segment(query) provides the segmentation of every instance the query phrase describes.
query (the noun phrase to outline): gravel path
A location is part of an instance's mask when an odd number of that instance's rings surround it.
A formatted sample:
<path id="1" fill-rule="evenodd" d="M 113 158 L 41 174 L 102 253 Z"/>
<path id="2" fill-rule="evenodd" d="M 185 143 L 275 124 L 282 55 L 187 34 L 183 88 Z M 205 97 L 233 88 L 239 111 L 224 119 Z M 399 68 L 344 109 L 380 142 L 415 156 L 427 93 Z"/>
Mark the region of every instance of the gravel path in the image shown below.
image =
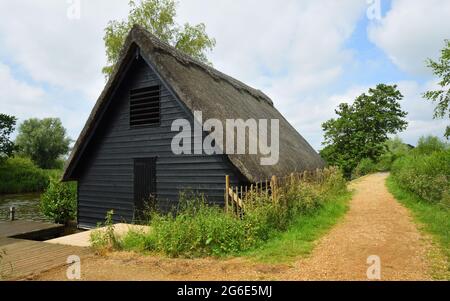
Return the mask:
<path id="1" fill-rule="evenodd" d="M 385 188 L 386 173 L 367 176 L 350 184 L 355 193 L 350 205 L 350 209 L 345 218 L 320 240 L 311 255 L 290 265 L 276 265 L 256 264 L 245 259 L 239 258 L 230 260 L 200 259 L 193 260 L 169 259 L 126 253 L 117 253 L 104 257 L 96 257 L 82 262 L 82 279 L 87 280 L 367 280 L 368 257 L 374 255 L 380 258 L 382 280 L 430 280 L 431 265 L 427 258 L 430 252 L 436 252 L 429 239 L 418 231 L 416 226 L 412 221 L 409 211 L 400 205 Z M 64 280 L 66 273 L 65 269 L 57 269 L 38 276 L 34 280 Z"/>

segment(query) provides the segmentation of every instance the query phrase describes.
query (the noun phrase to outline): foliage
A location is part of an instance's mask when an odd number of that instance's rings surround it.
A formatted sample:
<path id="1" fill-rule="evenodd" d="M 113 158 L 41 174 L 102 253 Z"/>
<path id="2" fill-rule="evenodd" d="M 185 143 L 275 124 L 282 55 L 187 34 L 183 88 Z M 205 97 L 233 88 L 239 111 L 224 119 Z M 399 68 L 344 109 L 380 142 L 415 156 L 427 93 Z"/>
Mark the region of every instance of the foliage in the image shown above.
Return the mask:
<path id="1" fill-rule="evenodd" d="M 395 134 L 407 128 L 407 123 L 403 118 L 408 114 L 401 110 L 399 102 L 403 97 L 395 85 L 391 86 L 389 85 L 379 84 L 374 88 L 356 98 L 353 104 L 341 103 L 335 113 L 340 117 L 325 122 L 322 126 L 325 133 L 325 148 L 321 152 L 321 156 L 331 165 L 336 165 L 343 169 L 346 176 L 350 176 L 352 171 L 362 159 L 368 158 L 374 161 L 378 160 L 385 150 L 384 144 L 388 139 L 388 134 Z"/>
<path id="2" fill-rule="evenodd" d="M 120 245 L 118 239 L 115 234 L 115 228 L 113 223 L 113 219 L 114 211 L 112 210 L 107 212 L 104 224 L 99 224 L 97 230 L 93 231 L 90 235 L 90 242 L 93 249 L 99 254 L 104 254 L 108 251 L 116 248 Z"/>
<path id="3" fill-rule="evenodd" d="M 450 118 L 450 52 L 450 40 L 445 40 L 446 45 L 441 52 L 441 56 L 437 62 L 430 59 L 428 61 L 428 67 L 432 69 L 435 76 L 439 77 L 440 79 L 439 83 L 440 89 L 428 91 L 424 95 L 425 98 L 436 103 L 436 106 L 434 114 L 434 118 Z M 445 134 L 447 138 L 450 138 L 450 126 L 448 126 Z"/>
<path id="4" fill-rule="evenodd" d="M 447 258 L 443 273 L 439 270 L 433 272 L 435 273 L 434 277 L 438 279 L 443 279 L 450 280 L 450 208 L 444 208 L 439 204 L 430 203 L 407 190 L 400 185 L 395 177 L 392 176 L 387 179 L 387 187 L 397 200 L 411 210 L 416 220 L 423 224 L 423 229 L 432 234 L 434 240 L 439 243 Z"/>
<path id="5" fill-rule="evenodd" d="M 128 19 L 120 21 L 110 21 L 105 30 L 104 40 L 106 49 L 107 60 L 109 65 L 103 68 L 103 72 L 106 76 L 110 76 L 116 63 L 119 59 L 121 50 L 128 34 L 134 25 L 138 24 L 148 30 L 163 41 L 168 43 L 183 52 L 193 57 L 202 62 L 208 63 L 206 55 L 206 52 L 213 49 L 215 45 L 215 40 L 209 37 L 206 32 L 206 28 L 204 24 L 191 25 L 187 23 L 182 26 L 178 25 L 175 20 L 176 16 L 176 1 L 172 0 L 144 0 L 137 3 L 133 0 L 129 1 L 130 9 Z"/>
<path id="6" fill-rule="evenodd" d="M 431 154 L 435 152 L 439 152 L 449 148 L 448 144 L 442 141 L 437 137 L 433 136 L 429 136 L 425 137 L 422 137 L 419 139 L 417 147 L 414 150 L 415 153 L 421 155 L 427 155 Z"/>
<path id="7" fill-rule="evenodd" d="M 75 182 L 65 183 L 61 182 L 56 178 L 51 178 L 50 183 L 48 187 L 45 192 L 41 196 L 41 210 L 45 216 L 50 218 L 56 223 L 65 224 L 70 221 L 76 219 L 77 211 L 77 187 Z"/>
<path id="8" fill-rule="evenodd" d="M 60 119 L 56 118 L 48 118 L 40 120 L 33 118 L 23 122 L 19 128 L 19 133 L 16 139 L 16 143 L 20 154 L 29 157 L 40 167 L 44 169 L 50 169 L 60 167 L 60 156 L 68 154 L 71 139 L 66 136 L 66 130 L 62 125 Z"/>
<path id="9" fill-rule="evenodd" d="M 414 193 L 423 199 L 431 203 L 438 203 L 450 205 L 450 149 L 436 151 L 436 139 L 421 139 L 420 147 L 399 159 L 393 164 L 392 171 L 393 178 L 402 188 Z"/>
<path id="10" fill-rule="evenodd" d="M 11 156 L 14 149 L 14 143 L 10 139 L 10 135 L 14 132 L 16 121 L 16 117 L 3 114 L 0 114 L 0 164 L 7 158 Z"/>
<path id="11" fill-rule="evenodd" d="M 13 193 L 36 192 L 43 191 L 48 186 L 49 182 L 48 172 L 39 168 L 29 159 L 17 157 L 8 158 L 3 164 L 0 164 L 0 193 Z"/>
<path id="12" fill-rule="evenodd" d="M 408 154 L 411 148 L 411 147 L 405 144 L 399 137 L 397 137 L 388 140 L 385 144 L 386 151 L 382 154 L 376 163 L 376 171 L 382 172 L 386 172 L 391 170 L 392 164 L 399 158 L 404 156 Z"/>
<path id="13" fill-rule="evenodd" d="M 127 249 L 143 251 L 153 251 L 160 252 L 172 257 L 220 256 L 241 253 L 261 245 L 269 239 L 290 228 L 297 217 L 314 213 L 336 195 L 344 194 L 346 190 L 346 183 L 339 171 L 335 169 L 325 170 L 321 177 L 302 181 L 296 179 L 284 182 L 279 188 L 279 198 L 277 202 L 272 202 L 271 197 L 263 193 L 253 192 L 246 201 L 245 213 L 242 218 L 238 218 L 231 214 L 226 214 L 220 207 L 208 206 L 204 198 L 200 196 L 185 196 L 179 209 L 175 214 L 162 215 L 154 212 L 151 219 L 152 232 L 146 234 L 131 233 L 123 239 L 122 247 Z"/>
<path id="14" fill-rule="evenodd" d="M 377 165 L 372 159 L 366 158 L 364 159 L 362 159 L 354 170 L 353 174 L 353 178 L 358 178 L 372 173 L 376 171 L 377 171 Z"/>

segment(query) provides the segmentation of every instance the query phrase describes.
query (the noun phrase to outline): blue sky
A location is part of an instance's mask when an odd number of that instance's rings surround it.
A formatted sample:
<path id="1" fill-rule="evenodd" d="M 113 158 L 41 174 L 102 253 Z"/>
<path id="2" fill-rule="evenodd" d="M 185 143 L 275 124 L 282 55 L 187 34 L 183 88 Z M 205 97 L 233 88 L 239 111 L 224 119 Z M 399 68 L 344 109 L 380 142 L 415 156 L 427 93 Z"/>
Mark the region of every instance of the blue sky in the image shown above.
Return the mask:
<path id="1" fill-rule="evenodd" d="M 216 38 L 217 46 L 209 56 L 216 68 L 263 91 L 273 98 L 276 106 L 298 130 L 316 149 L 320 149 L 322 138 L 321 123 L 332 117 L 335 108 L 341 101 L 349 101 L 379 83 L 397 84 L 405 97 L 401 105 L 409 113 L 410 128 L 400 135 L 406 142 L 414 144 L 420 136 L 430 134 L 441 136 L 448 121 L 432 120 L 433 105 L 423 100 L 421 94 L 437 84 L 424 62 L 427 57 L 437 58 L 444 39 L 450 38 L 450 22 L 446 21 L 450 13 L 450 1 L 440 0 L 381 0 L 381 18 L 369 19 L 366 11 L 378 4 L 378 0 L 284 0 L 282 7 L 276 0 L 215 0 L 184 0 L 179 2 L 178 21 L 194 23 L 204 22 L 210 35 Z M 127 14 L 127 0 L 41 0 L 19 0 L 0 2 L 0 112 L 18 116 L 20 121 L 32 117 L 60 117 L 71 137 L 76 139 L 105 83 L 100 70 L 105 63 L 103 40 L 103 30 L 109 20 L 124 18 Z M 80 18 L 72 18 L 67 11 L 80 3 Z"/>

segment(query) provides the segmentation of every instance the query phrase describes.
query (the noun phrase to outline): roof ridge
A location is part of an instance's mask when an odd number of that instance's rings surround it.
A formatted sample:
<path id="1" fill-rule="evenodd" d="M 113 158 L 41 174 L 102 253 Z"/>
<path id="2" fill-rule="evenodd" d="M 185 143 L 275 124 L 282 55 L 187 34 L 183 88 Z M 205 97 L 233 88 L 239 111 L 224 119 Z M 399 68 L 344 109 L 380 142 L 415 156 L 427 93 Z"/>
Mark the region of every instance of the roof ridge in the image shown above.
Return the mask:
<path id="1" fill-rule="evenodd" d="M 147 36 L 151 40 L 154 47 L 173 56 L 175 58 L 181 63 L 188 65 L 190 64 L 202 69 L 205 71 L 216 80 L 223 80 L 227 82 L 231 85 L 238 90 L 243 91 L 248 93 L 252 96 L 258 99 L 266 102 L 272 106 L 274 105 L 273 101 L 265 93 L 258 89 L 256 89 L 218 70 L 213 67 L 202 62 L 177 49 L 166 42 L 162 41 L 149 31 L 139 25 L 134 25 L 132 31 L 133 37 L 136 33 L 141 33 Z"/>

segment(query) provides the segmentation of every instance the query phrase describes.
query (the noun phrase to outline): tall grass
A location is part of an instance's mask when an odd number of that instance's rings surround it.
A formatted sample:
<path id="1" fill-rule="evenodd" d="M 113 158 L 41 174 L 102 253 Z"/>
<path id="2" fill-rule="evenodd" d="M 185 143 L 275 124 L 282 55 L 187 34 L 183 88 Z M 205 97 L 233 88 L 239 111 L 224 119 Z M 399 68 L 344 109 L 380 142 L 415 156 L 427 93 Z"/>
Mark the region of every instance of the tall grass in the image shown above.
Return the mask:
<path id="1" fill-rule="evenodd" d="M 431 203 L 439 203 L 445 206 L 450 206 L 450 149 L 438 151 L 430 153 L 422 153 L 421 150 L 412 152 L 408 155 L 399 159 L 393 164 L 392 171 L 393 179 L 403 188 L 415 194 L 421 198 Z"/>
<path id="2" fill-rule="evenodd" d="M 245 214 L 240 218 L 224 212 L 222 208 L 207 205 L 206 200 L 200 196 L 190 196 L 183 199 L 179 210 L 175 213 L 165 215 L 157 213 L 152 213 L 150 224 L 153 230 L 146 234 L 131 232 L 121 240 L 121 247 L 127 250 L 160 252 L 172 257 L 187 257 L 222 256 L 238 254 L 260 246 L 270 239 L 279 235 L 290 228 L 302 215 L 313 214 L 329 202 L 335 200 L 335 196 L 347 193 L 346 184 L 341 172 L 335 169 L 330 169 L 323 172 L 323 177 L 310 179 L 301 181 L 297 179 L 286 182 L 279 187 L 277 201 L 273 202 L 270 196 L 264 193 L 252 193 L 246 201 Z"/>

